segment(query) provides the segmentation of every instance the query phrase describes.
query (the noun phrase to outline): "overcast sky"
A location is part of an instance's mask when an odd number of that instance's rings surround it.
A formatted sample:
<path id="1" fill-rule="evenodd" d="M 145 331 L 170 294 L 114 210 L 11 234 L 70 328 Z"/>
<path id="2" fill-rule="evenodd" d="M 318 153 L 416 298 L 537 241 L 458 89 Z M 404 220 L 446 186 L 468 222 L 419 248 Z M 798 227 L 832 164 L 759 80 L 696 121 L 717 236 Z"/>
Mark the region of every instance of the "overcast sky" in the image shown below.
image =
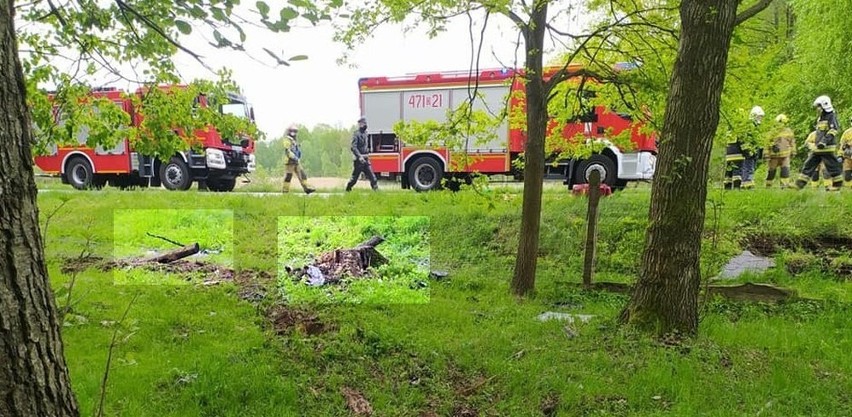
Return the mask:
<path id="1" fill-rule="evenodd" d="M 354 125 L 360 114 L 358 91 L 358 78 L 377 76 L 398 76 L 416 72 L 465 70 L 470 67 L 471 45 L 467 18 L 463 16 L 451 20 L 446 32 L 430 40 L 423 29 L 404 34 L 401 26 L 389 25 L 378 30 L 372 38 L 351 53 L 351 62 L 356 68 L 338 65 L 336 61 L 343 55 L 344 47 L 332 41 L 333 31 L 331 27 L 299 27 L 287 34 L 273 35 L 259 30 L 249 33 L 247 43 L 258 52 L 261 47 L 267 47 L 285 57 L 303 54 L 309 56 L 309 60 L 292 62 L 291 66 L 269 67 L 236 52 L 217 51 L 209 46 L 202 53 L 211 67 L 218 68 L 225 65 L 233 69 L 233 75 L 254 107 L 259 128 L 271 138 L 280 137 L 291 122 L 310 128 L 320 123 L 349 128 Z M 513 65 L 517 33 L 504 17 L 498 16 L 489 20 L 480 62 L 481 69 Z M 211 78 L 212 74 L 184 54 L 176 59 L 186 79 L 197 77 Z M 481 18 L 474 22 L 474 33 L 478 39 L 482 24 Z M 264 52 L 252 54 L 262 58 Z"/>

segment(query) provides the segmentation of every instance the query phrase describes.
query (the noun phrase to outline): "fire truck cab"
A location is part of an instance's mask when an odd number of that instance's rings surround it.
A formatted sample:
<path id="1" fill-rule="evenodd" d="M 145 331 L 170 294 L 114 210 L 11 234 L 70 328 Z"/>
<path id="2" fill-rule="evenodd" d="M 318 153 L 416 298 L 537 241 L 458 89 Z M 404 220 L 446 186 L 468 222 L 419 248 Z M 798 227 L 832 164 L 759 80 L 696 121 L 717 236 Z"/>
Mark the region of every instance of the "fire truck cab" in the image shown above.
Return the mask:
<path id="1" fill-rule="evenodd" d="M 128 139 L 121 140 L 113 147 L 107 150 L 100 146 L 93 149 L 87 146 L 88 130 L 84 125 L 77 137 L 78 143 L 67 146 L 50 145 L 47 154 L 35 156 L 35 163 L 44 173 L 60 175 L 63 183 L 71 184 L 76 189 L 100 188 L 107 184 L 123 188 L 128 187 L 162 186 L 170 190 L 187 190 L 197 181 L 200 189 L 207 188 L 213 191 L 230 191 L 234 189 L 237 177 L 255 170 L 254 141 L 250 138 L 224 138 L 213 128 L 195 131 L 197 145 L 189 150 L 179 152 L 167 159 L 142 154 L 135 151 Z M 132 125 L 139 126 L 143 118 L 142 113 L 133 107 L 132 101 L 115 88 L 101 88 L 92 91 L 93 96 L 107 98 L 129 114 Z M 253 109 L 242 95 L 231 94 L 229 103 L 221 107 L 220 112 L 254 120 Z M 207 105 L 205 97 L 201 95 L 198 100 L 199 105 Z M 57 115 L 57 124 L 63 124 L 62 115 Z M 178 86 L 166 86 L 160 88 L 181 88 Z M 134 93 L 141 95 L 144 91 L 140 89 Z"/>

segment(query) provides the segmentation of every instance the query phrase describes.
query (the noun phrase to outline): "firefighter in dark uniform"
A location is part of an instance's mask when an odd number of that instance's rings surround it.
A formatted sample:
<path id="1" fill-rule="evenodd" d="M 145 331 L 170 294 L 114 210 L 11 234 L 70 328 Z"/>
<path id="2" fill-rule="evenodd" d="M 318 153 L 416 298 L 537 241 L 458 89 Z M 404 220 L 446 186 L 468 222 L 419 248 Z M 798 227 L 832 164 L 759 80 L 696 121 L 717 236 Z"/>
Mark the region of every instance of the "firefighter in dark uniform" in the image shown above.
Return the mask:
<path id="1" fill-rule="evenodd" d="M 297 177 L 305 193 L 310 194 L 317 191 L 309 185 L 307 181 L 307 176 L 300 163 L 301 155 L 301 151 L 300 146 L 296 138 L 298 131 L 298 127 L 294 124 L 288 127 L 286 134 L 283 140 L 285 152 L 285 175 L 282 190 L 283 193 L 289 193 L 290 185 L 293 175 Z"/>
<path id="2" fill-rule="evenodd" d="M 754 108 L 750 115 L 752 122 L 748 128 L 748 132 L 736 132 L 731 135 L 726 145 L 726 157 L 725 155 L 726 167 L 724 185 L 724 189 L 740 189 L 743 184 L 743 166 L 747 156 L 751 156 L 756 148 L 756 127 L 758 122 L 754 121 L 756 112 Z M 742 117 L 742 113 L 738 113 L 737 118 Z"/>
<path id="3" fill-rule="evenodd" d="M 776 176 L 776 172 L 780 167 L 780 181 L 782 189 L 790 187 L 790 164 L 792 151 L 796 149 L 794 133 L 788 124 L 788 117 L 783 114 L 778 114 L 775 119 L 776 124 L 775 129 L 771 134 L 764 153 L 768 164 L 768 170 L 765 184 L 767 188 L 772 187 Z"/>
<path id="4" fill-rule="evenodd" d="M 744 139 L 741 143 L 742 151 L 744 159 L 741 165 L 742 177 L 741 188 L 748 189 L 754 188 L 754 174 L 757 163 L 761 156 L 762 148 L 760 145 L 760 126 L 765 115 L 764 110 L 759 106 L 754 106 L 751 111 L 749 117 L 751 121 L 749 128 L 744 135 Z"/>
<path id="5" fill-rule="evenodd" d="M 353 171 L 350 179 L 346 186 L 346 190 L 348 193 L 358 180 L 362 172 L 370 182 L 371 187 L 374 191 L 378 190 L 377 180 L 375 175 L 372 170 L 369 160 L 369 151 L 368 138 L 366 133 L 367 127 L 366 118 L 362 117 L 358 120 L 359 129 L 353 135 L 350 149 L 353 154 Z"/>
<path id="6" fill-rule="evenodd" d="M 814 105 L 818 112 L 816 128 L 815 148 L 805 162 L 796 184 L 799 189 L 804 188 L 817 172 L 820 162 L 822 162 L 832 181 L 831 186 L 827 187 L 827 191 L 835 191 L 840 189 L 843 183 L 842 166 L 836 155 L 838 144 L 837 136 L 840 129 L 838 121 L 829 97 L 824 95 L 816 98 Z"/>

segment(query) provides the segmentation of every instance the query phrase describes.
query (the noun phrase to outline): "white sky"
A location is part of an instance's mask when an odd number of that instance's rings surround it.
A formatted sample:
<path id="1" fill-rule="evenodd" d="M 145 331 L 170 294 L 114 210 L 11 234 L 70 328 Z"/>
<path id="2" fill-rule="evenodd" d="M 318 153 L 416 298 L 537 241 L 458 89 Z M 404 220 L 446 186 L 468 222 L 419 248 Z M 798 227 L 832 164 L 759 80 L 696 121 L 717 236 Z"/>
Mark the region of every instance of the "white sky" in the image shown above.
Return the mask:
<path id="1" fill-rule="evenodd" d="M 272 67 L 257 62 L 239 52 L 231 51 L 218 51 L 210 46 L 198 48 L 208 64 L 215 69 L 225 65 L 233 71 L 233 77 L 254 107 L 258 126 L 270 139 L 280 137 L 291 122 L 311 128 L 320 123 L 349 128 L 353 126 L 360 114 L 358 88 L 358 78 L 380 76 L 397 76 L 418 72 L 467 70 L 470 66 L 471 46 L 467 17 L 461 16 L 450 21 L 447 31 L 430 40 L 426 34 L 425 29 L 404 33 L 401 25 L 390 25 L 380 28 L 371 39 L 350 53 L 350 63 L 356 67 L 338 65 L 337 60 L 345 51 L 344 45 L 332 41 L 333 31 L 330 26 L 316 27 L 299 27 L 287 34 L 272 34 L 259 29 L 248 31 L 247 46 L 253 49 L 252 55 L 270 62 L 260 47 L 266 47 L 286 58 L 297 55 L 308 55 L 308 60 L 291 62 L 291 66 Z M 514 66 L 516 32 L 504 16 L 492 16 L 488 24 L 479 68 Z M 187 80 L 194 78 L 213 78 L 212 74 L 184 53 L 175 60 Z M 474 23 L 474 35 L 478 38 L 482 23 L 481 19 Z M 518 66 L 522 64 L 523 50 L 523 46 L 519 51 Z"/>
<path id="2" fill-rule="evenodd" d="M 311 128 L 320 123 L 344 127 L 354 126 L 359 114 L 358 78 L 376 76 L 397 76 L 415 72 L 464 70 L 469 67 L 471 53 L 467 22 L 460 18 L 453 23 L 449 31 L 430 41 L 424 32 L 404 34 L 400 26 L 390 26 L 380 29 L 374 37 L 351 53 L 350 63 L 358 67 L 336 64 L 345 51 L 344 45 L 332 41 L 332 29 L 328 27 L 314 27 L 297 29 L 290 33 L 276 36 L 264 34 L 254 41 L 249 33 L 248 43 L 269 48 L 285 58 L 303 54 L 309 56 L 308 60 L 291 62 L 290 66 L 269 67 L 236 52 L 210 50 L 204 54 L 209 65 L 215 69 L 226 64 L 233 72 L 233 77 L 254 107 L 257 125 L 270 138 L 279 137 L 291 122 Z M 191 58 L 182 55 L 177 60 L 181 65 L 183 76 L 187 78 L 210 78 L 214 76 Z M 494 48 L 510 67 L 513 61 L 514 39 L 503 39 L 501 35 Z M 501 66 L 486 46 L 479 66 L 484 68 Z M 268 45 L 287 45 L 286 49 L 273 47 Z M 265 52 L 253 54 L 263 60 Z M 499 31 L 493 29 L 493 37 L 499 37 Z"/>

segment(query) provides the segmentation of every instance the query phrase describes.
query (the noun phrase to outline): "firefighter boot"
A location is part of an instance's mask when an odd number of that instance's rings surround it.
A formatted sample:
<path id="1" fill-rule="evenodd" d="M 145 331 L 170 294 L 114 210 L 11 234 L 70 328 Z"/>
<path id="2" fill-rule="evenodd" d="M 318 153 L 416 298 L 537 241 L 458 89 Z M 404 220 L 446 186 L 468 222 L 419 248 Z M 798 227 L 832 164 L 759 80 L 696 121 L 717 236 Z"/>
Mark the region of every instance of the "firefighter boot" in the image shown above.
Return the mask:
<path id="1" fill-rule="evenodd" d="M 780 175 L 781 179 L 780 181 L 780 185 L 782 189 L 791 187 L 790 182 L 790 168 L 788 167 L 782 167 L 781 170 Z"/>
<path id="2" fill-rule="evenodd" d="M 289 193 L 292 178 L 292 174 L 289 173 L 285 175 L 283 184 L 282 189 L 282 193 Z"/>
<path id="3" fill-rule="evenodd" d="M 852 189 L 852 170 L 847 170 L 843 172 L 844 178 L 844 183 L 845 187 Z"/>
<path id="4" fill-rule="evenodd" d="M 769 170 L 768 170 L 766 179 L 765 183 L 765 187 L 770 189 L 773 185 L 776 173 L 776 169 L 771 169 Z"/>
<path id="5" fill-rule="evenodd" d="M 837 180 L 832 182 L 831 186 L 827 187 L 826 186 L 826 191 L 838 191 L 842 188 L 843 184 L 843 180 Z"/>

